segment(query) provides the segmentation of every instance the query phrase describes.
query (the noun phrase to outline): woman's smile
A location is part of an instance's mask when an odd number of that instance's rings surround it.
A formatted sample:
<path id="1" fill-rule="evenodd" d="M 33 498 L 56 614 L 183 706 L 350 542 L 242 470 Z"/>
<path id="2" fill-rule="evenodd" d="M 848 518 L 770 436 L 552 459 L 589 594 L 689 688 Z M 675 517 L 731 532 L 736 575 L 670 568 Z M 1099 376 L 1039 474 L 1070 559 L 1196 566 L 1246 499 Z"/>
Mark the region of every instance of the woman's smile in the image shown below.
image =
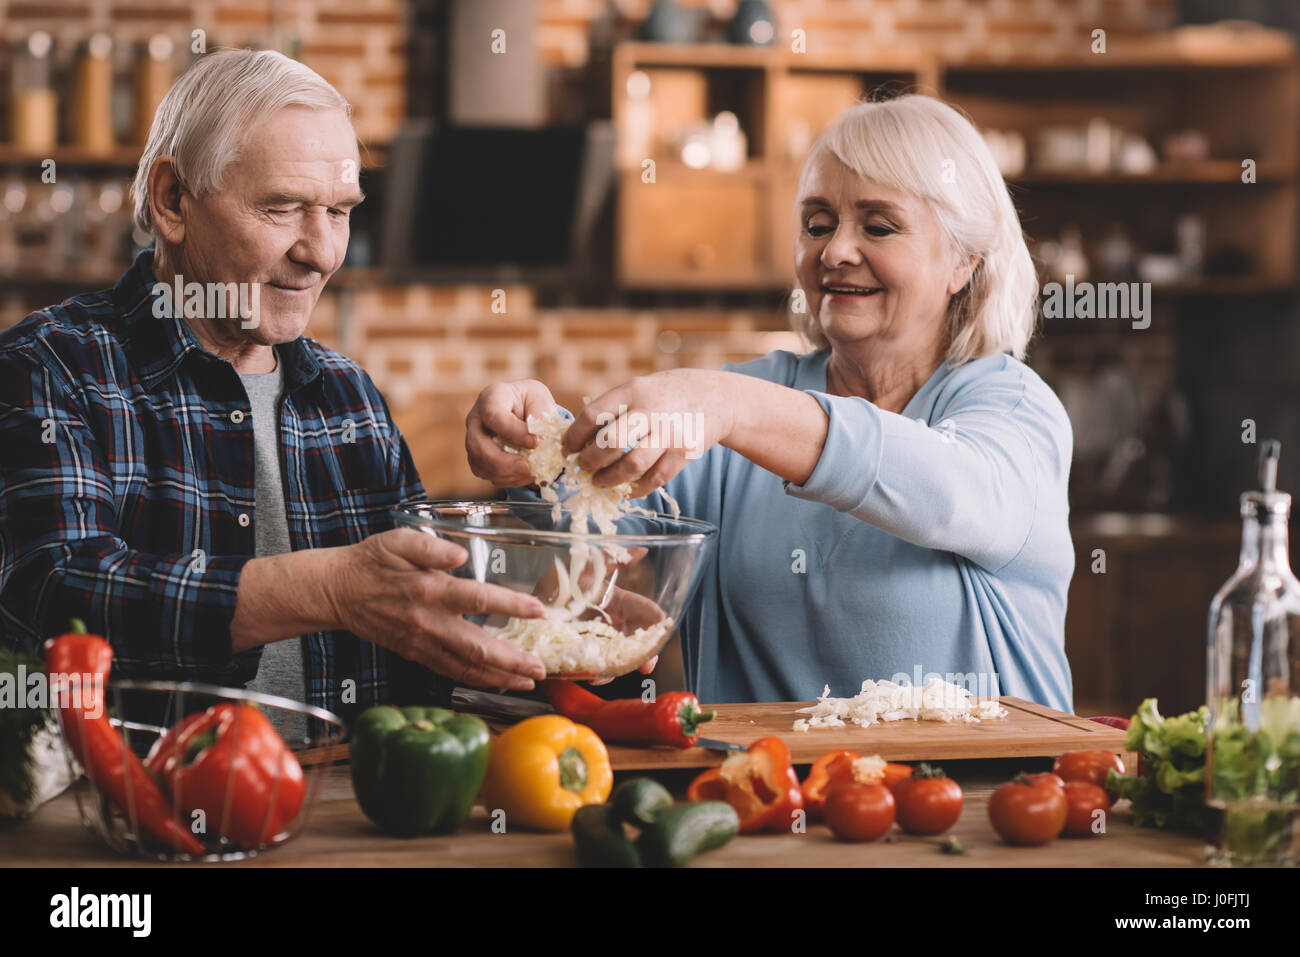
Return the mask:
<path id="1" fill-rule="evenodd" d="M 821 286 L 828 302 L 850 302 L 867 298 L 885 291 L 882 286 L 872 286 L 843 282 L 824 282 Z"/>

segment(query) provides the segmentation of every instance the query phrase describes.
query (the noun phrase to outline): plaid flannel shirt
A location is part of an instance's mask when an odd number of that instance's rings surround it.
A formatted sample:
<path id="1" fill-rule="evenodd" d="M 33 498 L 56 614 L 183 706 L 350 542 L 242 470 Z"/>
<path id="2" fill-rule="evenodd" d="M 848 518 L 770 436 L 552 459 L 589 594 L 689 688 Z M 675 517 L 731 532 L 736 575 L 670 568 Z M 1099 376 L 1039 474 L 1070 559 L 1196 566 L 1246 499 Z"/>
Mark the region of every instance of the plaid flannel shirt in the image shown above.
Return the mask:
<path id="1" fill-rule="evenodd" d="M 64 631 L 74 615 L 113 644 L 115 677 L 193 680 L 240 686 L 256 675 L 261 649 L 232 655 L 230 631 L 241 569 L 255 550 L 254 444 L 248 399 L 233 365 L 205 350 L 182 319 L 154 317 L 152 251 L 145 251 L 112 289 L 84 295 L 36 312 L 0 336 L 0 636 L 10 647 L 38 648 L 45 637 Z M 425 495 L 409 451 L 379 391 L 358 364 L 306 337 L 275 347 L 286 377 L 279 432 L 286 515 L 293 550 L 351 544 L 391 527 L 388 508 Z M 445 703 L 453 683 L 344 630 L 306 634 L 304 657 L 309 703 L 336 711 L 349 720 L 370 703 Z"/>

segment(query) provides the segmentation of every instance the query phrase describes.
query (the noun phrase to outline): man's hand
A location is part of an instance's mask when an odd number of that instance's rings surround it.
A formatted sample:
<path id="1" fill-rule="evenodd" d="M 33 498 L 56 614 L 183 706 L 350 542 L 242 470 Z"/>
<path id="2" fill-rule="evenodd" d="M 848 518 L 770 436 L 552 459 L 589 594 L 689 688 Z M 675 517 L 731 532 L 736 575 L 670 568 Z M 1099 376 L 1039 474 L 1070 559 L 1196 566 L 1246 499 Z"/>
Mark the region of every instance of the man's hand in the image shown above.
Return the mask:
<path id="1" fill-rule="evenodd" d="M 452 577 L 444 571 L 462 565 L 469 556 L 460 546 L 413 529 L 397 529 L 376 534 L 355 545 L 297 552 L 248 562 L 242 574 L 232 636 L 233 650 L 238 651 L 307 631 L 339 627 L 448 677 L 476 686 L 528 690 L 546 675 L 541 660 L 497 639 L 460 616 L 468 614 L 498 614 L 522 618 L 540 618 L 543 606 L 538 599 L 500 586 Z M 294 570 L 287 567 L 295 558 L 303 567 Z"/>
<path id="2" fill-rule="evenodd" d="M 518 449 L 531 449 L 536 447 L 536 438 L 527 430 L 528 415 L 546 416 L 557 406 L 548 388 L 538 380 L 520 380 L 514 382 L 493 384 L 483 390 L 466 418 L 466 449 L 470 466 L 474 475 L 492 482 L 498 487 L 515 487 L 532 484 L 533 477 L 523 456 L 505 451 L 494 439 L 500 440 Z"/>
<path id="3" fill-rule="evenodd" d="M 460 616 L 470 614 L 498 614 L 522 618 L 541 617 L 543 605 L 535 598 L 501 586 L 450 576 L 444 570 L 458 567 L 468 559 L 468 553 L 457 544 L 411 529 L 397 529 L 372 536 L 351 548 L 336 570 L 334 611 L 345 629 L 442 674 L 472 685 L 528 690 L 546 675 L 541 660 L 491 636 Z"/>

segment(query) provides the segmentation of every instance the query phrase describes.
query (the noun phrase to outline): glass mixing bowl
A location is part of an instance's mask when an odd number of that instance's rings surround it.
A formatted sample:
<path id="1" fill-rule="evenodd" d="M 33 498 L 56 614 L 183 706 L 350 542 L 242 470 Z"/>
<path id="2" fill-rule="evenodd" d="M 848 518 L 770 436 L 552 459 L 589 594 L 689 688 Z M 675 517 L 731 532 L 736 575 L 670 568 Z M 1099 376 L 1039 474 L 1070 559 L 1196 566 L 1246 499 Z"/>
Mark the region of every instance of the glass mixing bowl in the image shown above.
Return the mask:
<path id="1" fill-rule="evenodd" d="M 528 501 L 428 501 L 410 503 L 391 510 L 395 523 L 455 542 L 467 550 L 470 560 L 450 573 L 537 596 L 546 607 L 546 618 L 529 620 L 493 615 L 466 616 L 472 622 L 543 660 L 550 677 L 588 680 L 616 677 L 634 670 L 659 653 L 678 625 L 683 608 L 704 568 L 718 533 L 710 523 L 660 514 L 624 516 L 617 521 L 617 534 L 572 532 L 570 512 L 562 508 L 556 521 L 551 503 Z"/>

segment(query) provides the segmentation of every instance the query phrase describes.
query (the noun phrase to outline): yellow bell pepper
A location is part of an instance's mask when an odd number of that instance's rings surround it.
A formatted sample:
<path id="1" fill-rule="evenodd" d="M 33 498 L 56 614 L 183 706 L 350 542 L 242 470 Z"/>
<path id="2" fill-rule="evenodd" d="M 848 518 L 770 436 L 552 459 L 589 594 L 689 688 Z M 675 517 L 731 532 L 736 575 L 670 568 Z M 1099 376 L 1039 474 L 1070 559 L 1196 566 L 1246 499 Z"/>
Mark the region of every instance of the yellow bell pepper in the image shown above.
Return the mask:
<path id="1" fill-rule="evenodd" d="M 489 815 L 497 809 L 505 810 L 507 827 L 518 825 L 539 830 L 568 831 L 573 815 L 583 805 L 603 803 L 610 794 L 613 777 L 609 756 L 604 744 L 594 731 L 559 715 L 539 715 L 525 720 L 506 731 L 492 742 L 488 772 L 482 790 L 484 803 Z"/>

